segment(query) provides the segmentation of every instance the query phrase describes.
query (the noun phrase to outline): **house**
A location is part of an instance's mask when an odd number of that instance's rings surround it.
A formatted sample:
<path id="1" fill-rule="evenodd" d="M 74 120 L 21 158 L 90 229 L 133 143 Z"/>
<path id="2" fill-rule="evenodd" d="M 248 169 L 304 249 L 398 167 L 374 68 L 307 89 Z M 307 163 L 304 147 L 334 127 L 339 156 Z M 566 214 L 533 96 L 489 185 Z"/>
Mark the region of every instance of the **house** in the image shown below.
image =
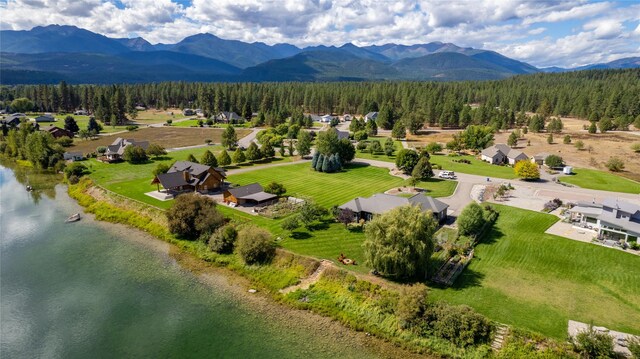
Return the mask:
<path id="1" fill-rule="evenodd" d="M 221 168 L 208 166 L 188 161 L 176 161 L 167 173 L 159 174 L 153 179 L 152 184 L 162 185 L 166 191 L 175 192 L 190 192 L 194 191 L 203 192 L 208 192 L 212 190 L 218 189 L 223 187 L 226 176 L 226 172 Z"/>
<path id="2" fill-rule="evenodd" d="M 580 202 L 570 210 L 572 222 L 576 222 L 582 227 L 587 227 L 597 231 L 598 238 L 602 239 L 621 240 L 628 242 L 633 241 L 637 241 L 640 236 L 640 206 L 629 202 L 623 201 L 611 197 L 605 199 L 602 203 L 588 202 Z"/>
<path id="3" fill-rule="evenodd" d="M 204 115 L 204 113 L 202 109 L 196 109 L 195 112 L 198 117 L 203 117 Z"/>
<path id="4" fill-rule="evenodd" d="M 222 123 L 240 123 L 244 122 L 245 119 L 238 115 L 237 113 L 233 112 L 221 112 L 216 116 L 215 117 L 215 122 Z"/>
<path id="5" fill-rule="evenodd" d="M 18 127 L 22 119 L 26 117 L 26 115 L 22 113 L 14 113 L 1 120 L 0 121 L 3 124 L 5 124 L 10 127 Z"/>
<path id="6" fill-rule="evenodd" d="M 543 165 L 546 158 L 550 156 L 550 154 L 548 153 L 540 153 L 535 155 L 530 158 L 531 162 L 539 165 Z"/>
<path id="7" fill-rule="evenodd" d="M 124 153 L 125 148 L 131 145 L 140 147 L 145 150 L 149 147 L 149 141 L 136 141 L 132 139 L 127 139 L 117 138 L 109 147 L 108 145 L 105 153 L 106 161 L 109 162 L 113 162 L 121 160 Z"/>
<path id="8" fill-rule="evenodd" d="M 51 114 L 50 113 L 46 113 L 46 114 L 36 117 L 35 120 L 36 123 L 49 122 L 54 122 L 56 121 L 55 117 Z"/>
<path id="9" fill-rule="evenodd" d="M 263 188 L 259 183 L 253 183 L 249 185 L 226 189 L 223 194 L 224 202 L 229 204 L 233 203 L 237 205 L 242 205 L 247 204 L 261 206 L 267 205 L 277 201 L 278 196 L 274 194 L 266 193 Z"/>
<path id="10" fill-rule="evenodd" d="M 350 114 L 344 114 L 343 117 L 343 121 L 351 121 L 352 117 Z"/>
<path id="11" fill-rule="evenodd" d="M 320 122 L 325 123 L 330 123 L 332 119 L 332 116 L 327 114 L 320 117 Z"/>
<path id="12" fill-rule="evenodd" d="M 89 115 L 88 111 L 84 110 L 85 109 L 81 109 L 76 111 L 75 110 L 74 115 L 81 116 L 87 116 Z"/>
<path id="13" fill-rule="evenodd" d="M 367 122 L 370 120 L 374 120 L 373 121 L 377 120 L 378 114 L 378 112 L 370 112 L 366 114 L 364 118 L 364 121 Z"/>
<path id="14" fill-rule="evenodd" d="M 430 211 L 438 222 L 444 222 L 447 218 L 447 213 L 448 205 L 440 201 L 422 193 L 418 193 L 408 198 L 385 194 L 375 194 L 370 197 L 358 197 L 338 207 L 341 209 L 348 209 L 354 212 L 355 221 L 362 219 L 366 221 L 370 220 L 376 215 L 382 214 L 388 211 L 401 206 L 410 205 L 419 206 L 423 212 Z"/>
<path id="15" fill-rule="evenodd" d="M 48 126 L 40 128 L 41 131 L 49 132 L 53 137 L 57 139 L 63 137 L 67 136 L 65 137 L 73 138 L 74 137 L 74 133 L 65 129 L 54 126 Z"/>
<path id="16" fill-rule="evenodd" d="M 182 111 L 184 116 L 191 116 L 195 115 L 195 111 L 194 110 L 189 108 L 186 108 Z"/>
<path id="17" fill-rule="evenodd" d="M 481 153 L 481 159 L 492 164 L 508 164 L 512 165 L 519 161 L 524 160 L 528 160 L 529 158 L 527 155 L 520 151 L 512 148 L 505 144 L 497 144 L 484 149 Z"/>
<path id="18" fill-rule="evenodd" d="M 350 132 L 346 131 L 337 130 L 338 138 L 339 139 L 345 139 L 343 138 L 349 139 L 349 133 Z"/>
<path id="19" fill-rule="evenodd" d="M 84 160 L 84 156 L 82 152 L 65 152 L 63 155 L 63 159 L 66 161 L 79 161 Z"/>

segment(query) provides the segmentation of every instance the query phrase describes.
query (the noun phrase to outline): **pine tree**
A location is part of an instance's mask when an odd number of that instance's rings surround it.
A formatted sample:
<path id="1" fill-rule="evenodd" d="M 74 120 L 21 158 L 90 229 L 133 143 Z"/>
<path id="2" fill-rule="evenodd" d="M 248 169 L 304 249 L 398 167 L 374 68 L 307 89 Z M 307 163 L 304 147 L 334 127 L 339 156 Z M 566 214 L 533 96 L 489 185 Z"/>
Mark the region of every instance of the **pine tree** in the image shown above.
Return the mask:
<path id="1" fill-rule="evenodd" d="M 318 158 L 316 163 L 315 170 L 319 172 L 322 172 L 323 165 L 325 156 L 321 154 L 320 154 Z"/>
<path id="2" fill-rule="evenodd" d="M 189 157 L 188 155 L 187 160 L 188 162 L 199 163 L 198 161 L 193 154 L 189 154 Z"/>
<path id="3" fill-rule="evenodd" d="M 203 155 L 200 161 L 201 164 L 206 165 L 212 167 L 216 167 L 218 166 L 218 162 L 216 158 L 212 152 L 208 150 L 203 154 Z"/>
<path id="4" fill-rule="evenodd" d="M 219 165 L 224 167 L 230 165 L 232 161 L 231 158 L 226 150 L 223 150 L 219 156 L 218 161 Z"/>
<path id="5" fill-rule="evenodd" d="M 247 148 L 246 153 L 246 157 L 250 162 L 256 161 L 261 159 L 261 152 L 255 142 L 251 142 L 251 143 Z"/>
<path id="6" fill-rule="evenodd" d="M 239 146 L 235 151 L 233 155 L 233 162 L 237 164 L 245 162 L 246 158 L 244 152 Z"/>
<path id="7" fill-rule="evenodd" d="M 320 153 L 316 151 L 313 156 L 312 158 L 311 165 L 312 168 L 315 169 L 319 159 Z"/>
<path id="8" fill-rule="evenodd" d="M 331 169 L 330 162 L 330 156 L 324 156 L 323 161 L 322 168 L 322 172 L 329 173 Z"/>

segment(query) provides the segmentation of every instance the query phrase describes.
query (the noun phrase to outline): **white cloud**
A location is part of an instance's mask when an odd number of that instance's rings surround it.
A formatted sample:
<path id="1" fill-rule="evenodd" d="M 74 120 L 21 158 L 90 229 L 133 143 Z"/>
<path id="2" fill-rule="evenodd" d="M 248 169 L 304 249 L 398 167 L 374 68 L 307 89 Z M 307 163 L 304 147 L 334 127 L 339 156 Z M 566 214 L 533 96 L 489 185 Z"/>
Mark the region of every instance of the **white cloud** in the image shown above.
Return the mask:
<path id="1" fill-rule="evenodd" d="M 53 24 L 73 25 L 114 37 L 141 36 L 153 43 L 173 43 L 196 33 L 211 33 L 222 38 L 249 42 L 260 41 L 270 44 L 286 42 L 300 46 L 317 45 L 340 45 L 349 42 L 359 45 L 394 43 L 411 44 L 435 41 L 452 42 L 460 46 L 491 49 L 536 65 L 555 65 L 568 66 L 617 56 L 621 57 L 637 55 L 638 49 L 631 39 L 640 36 L 640 5 L 611 2 L 589 2 L 585 0 L 549 1 L 511 0 L 398 0 L 193 0 L 189 5 L 181 5 L 168 0 L 119 0 L 123 8 L 117 7 L 114 0 L 8 0 L 4 3 L 0 0 L 0 29 L 29 29 L 35 26 Z M 567 36 L 557 27 L 566 21 L 571 21 L 575 31 Z"/>

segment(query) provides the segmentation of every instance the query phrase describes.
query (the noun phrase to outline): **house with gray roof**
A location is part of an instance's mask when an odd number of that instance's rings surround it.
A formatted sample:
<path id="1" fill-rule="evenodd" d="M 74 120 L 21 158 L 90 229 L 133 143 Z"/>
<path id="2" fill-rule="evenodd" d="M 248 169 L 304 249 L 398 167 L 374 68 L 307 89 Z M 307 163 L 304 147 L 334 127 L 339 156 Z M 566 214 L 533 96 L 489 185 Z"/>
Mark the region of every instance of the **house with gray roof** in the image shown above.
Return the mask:
<path id="1" fill-rule="evenodd" d="M 516 162 L 530 159 L 527 155 L 520 151 L 512 148 L 505 144 L 496 144 L 482 150 L 481 155 L 481 159 L 492 164 L 507 164 L 514 165 Z"/>
<path id="2" fill-rule="evenodd" d="M 244 186 L 229 188 L 223 193 L 224 202 L 229 204 L 233 203 L 236 205 L 243 205 L 248 204 L 261 206 L 276 202 L 279 196 L 265 192 L 262 186 L 258 183 L 252 183 Z"/>
<path id="3" fill-rule="evenodd" d="M 149 141 L 137 141 L 133 139 L 124 139 L 118 137 L 111 145 L 107 146 L 107 149 L 105 153 L 105 158 L 107 162 L 112 162 L 121 161 L 124 151 L 127 146 L 136 146 L 140 147 L 145 150 L 149 147 Z"/>
<path id="4" fill-rule="evenodd" d="M 63 159 L 66 161 L 70 161 L 74 162 L 76 161 L 80 161 L 84 160 L 84 156 L 82 152 L 64 152 L 63 155 Z"/>
<path id="5" fill-rule="evenodd" d="M 213 119 L 218 123 L 232 123 L 230 124 L 242 123 L 246 120 L 245 119 L 241 117 L 241 116 L 234 112 L 221 112 Z"/>
<path id="6" fill-rule="evenodd" d="M 14 113 L 1 120 L 0 119 L 0 123 L 4 124 L 10 127 L 18 127 L 22 119 L 26 117 L 26 115 L 22 113 Z"/>
<path id="7" fill-rule="evenodd" d="M 194 191 L 203 192 L 208 192 L 217 189 L 222 188 L 226 177 L 226 173 L 224 169 L 217 167 L 212 167 L 201 164 L 188 161 L 176 161 L 166 173 L 158 174 L 151 183 L 158 185 L 158 192 L 160 184 L 167 192 L 190 192 Z"/>
<path id="8" fill-rule="evenodd" d="M 366 114 L 364 118 L 364 121 L 367 122 L 370 120 L 377 120 L 378 114 L 378 112 L 370 112 Z"/>
<path id="9" fill-rule="evenodd" d="M 570 211 L 572 220 L 581 226 L 591 228 L 597 232 L 598 238 L 603 239 L 623 240 L 627 242 L 633 241 L 637 241 L 640 236 L 640 206 L 629 202 L 610 197 L 606 199 L 601 203 L 578 202 Z"/>
<path id="10" fill-rule="evenodd" d="M 37 123 L 50 122 L 54 122 L 56 121 L 55 117 L 52 114 L 48 113 L 43 114 L 45 115 L 38 116 L 35 118 L 35 122 Z"/>
<path id="11" fill-rule="evenodd" d="M 376 215 L 382 214 L 388 211 L 401 206 L 412 205 L 418 206 L 423 212 L 430 211 L 438 222 L 444 222 L 447 218 L 448 205 L 432 197 L 419 193 L 408 198 L 379 193 L 369 197 L 358 197 L 338 207 L 341 209 L 350 209 L 353 213 L 356 221 L 363 219 L 368 222 Z"/>

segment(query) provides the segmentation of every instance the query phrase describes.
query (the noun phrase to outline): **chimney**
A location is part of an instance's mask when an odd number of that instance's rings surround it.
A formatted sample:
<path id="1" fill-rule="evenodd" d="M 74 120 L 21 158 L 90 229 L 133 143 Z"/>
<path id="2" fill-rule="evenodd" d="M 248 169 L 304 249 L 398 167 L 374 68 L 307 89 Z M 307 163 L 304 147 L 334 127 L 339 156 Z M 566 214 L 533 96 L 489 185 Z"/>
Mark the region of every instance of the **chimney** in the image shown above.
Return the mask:
<path id="1" fill-rule="evenodd" d="M 183 171 L 183 176 L 185 181 L 189 182 L 190 180 L 190 173 L 187 171 Z"/>

